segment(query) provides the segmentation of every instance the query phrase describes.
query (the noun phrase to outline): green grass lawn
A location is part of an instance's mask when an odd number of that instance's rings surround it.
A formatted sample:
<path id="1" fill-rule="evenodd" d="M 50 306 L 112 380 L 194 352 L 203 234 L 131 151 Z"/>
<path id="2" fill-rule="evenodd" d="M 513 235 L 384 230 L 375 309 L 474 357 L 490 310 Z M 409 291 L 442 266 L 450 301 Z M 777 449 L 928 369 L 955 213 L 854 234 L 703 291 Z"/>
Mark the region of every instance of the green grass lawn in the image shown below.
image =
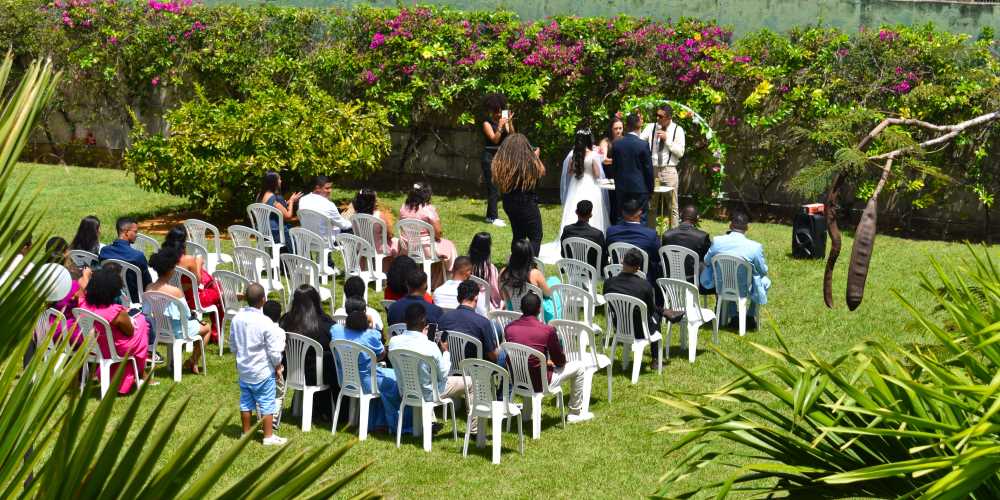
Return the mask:
<path id="1" fill-rule="evenodd" d="M 676 457 L 663 455 L 674 436 L 654 431 L 671 419 L 673 412 L 649 397 L 664 389 L 699 393 L 713 389 L 739 375 L 737 371 L 709 350 L 711 327 L 701 329 L 700 353 L 695 363 L 689 364 L 677 348 L 676 334 L 672 354 L 661 375 L 645 368 L 638 385 L 632 386 L 616 363 L 613 404 L 605 400 L 606 380 L 602 372 L 595 376 L 591 409 L 596 419 L 560 429 L 555 403 L 547 402 L 541 440 L 527 440 L 524 458 L 517 454 L 516 434 L 506 434 L 501 465 L 491 465 L 487 449 L 470 448 L 470 457 L 462 459 L 461 440 L 452 442 L 450 424 L 434 439 L 432 453 L 425 453 L 416 439 L 404 437 L 402 449 L 396 449 L 393 436 L 377 435 L 358 445 L 328 474 L 329 479 L 368 462 L 372 464 L 351 491 L 377 485 L 389 497 L 423 498 L 438 497 L 635 497 L 655 492 L 658 479 Z M 963 244 L 910 240 L 885 236 L 878 237 L 864 304 L 852 314 L 843 305 L 830 311 L 823 304 L 821 290 L 823 262 L 794 260 L 790 256 L 790 227 L 777 224 L 752 224 L 748 236 L 764 244 L 773 284 L 763 315 L 775 321 L 787 345 L 796 354 L 830 358 L 861 342 L 871 340 L 904 344 L 926 340 L 890 291 L 899 290 L 923 311 L 931 308 L 931 300 L 919 291 L 918 273 L 929 271 L 931 256 L 948 263 L 967 257 Z M 36 208 L 47 209 L 44 224 L 69 240 L 81 216 L 94 212 L 105 222 L 103 240 L 110 241 L 114 218 L 127 213 L 147 218 L 184 207 L 183 199 L 140 191 L 121 171 L 49 166 L 21 165 L 18 170 L 28 173 L 24 194 L 38 193 Z M 215 459 L 239 436 L 237 379 L 232 354 L 220 357 L 214 345 L 210 346 L 208 376 L 184 375 L 181 384 L 174 384 L 162 368 L 156 375 L 161 384 L 147 389 L 160 396 L 174 389 L 167 411 L 178 411 L 187 400 L 190 405 L 171 445 L 176 446 L 183 437 L 212 425 L 225 425 L 224 437 L 211 453 Z M 480 199 L 435 197 L 434 202 L 443 217 L 445 233 L 464 252 L 473 233 L 487 229 L 494 235 L 494 260 L 501 265 L 510 245 L 510 230 L 483 224 L 484 203 Z M 721 332 L 721 350 L 748 365 L 767 361 L 748 342 L 778 347 L 774 332 L 768 326 L 741 338 L 732 331 Z M 317 444 L 346 442 L 355 432 L 330 434 L 329 423 L 315 423 L 312 431 L 304 434 L 288 411 L 280 432 L 294 452 Z M 250 445 L 220 484 L 226 485 L 272 453 L 258 443 Z M 547 241 L 557 237 L 561 206 L 542 206 Z M 835 297 L 843 304 L 846 262 L 852 241 L 845 237 L 844 258 L 835 279 Z M 689 479 L 691 485 L 721 478 L 719 469 L 708 469 Z M 382 193 L 381 197 L 398 210 L 403 193 Z M 722 234 L 725 224 L 706 220 L 702 226 L 712 234 Z M 720 443 L 721 453 L 738 453 L 737 446 Z M 208 418 L 218 407 L 224 411 L 214 423 Z M 353 192 L 338 190 L 334 197 L 347 199 Z M 123 414 L 125 402 L 118 402 L 115 411 Z M 382 294 L 371 293 L 371 301 L 375 304 Z"/>

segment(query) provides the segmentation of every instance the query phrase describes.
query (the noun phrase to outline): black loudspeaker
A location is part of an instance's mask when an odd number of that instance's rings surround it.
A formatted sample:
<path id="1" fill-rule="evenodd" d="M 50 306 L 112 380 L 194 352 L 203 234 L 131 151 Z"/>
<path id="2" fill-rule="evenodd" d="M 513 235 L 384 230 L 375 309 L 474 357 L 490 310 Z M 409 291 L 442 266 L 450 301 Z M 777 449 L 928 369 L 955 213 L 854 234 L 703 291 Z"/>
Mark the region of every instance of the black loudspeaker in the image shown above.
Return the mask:
<path id="1" fill-rule="evenodd" d="M 793 218 L 792 253 L 794 258 L 805 258 L 820 259 L 825 257 L 826 237 L 826 222 L 824 214 L 811 214 L 804 211 Z"/>

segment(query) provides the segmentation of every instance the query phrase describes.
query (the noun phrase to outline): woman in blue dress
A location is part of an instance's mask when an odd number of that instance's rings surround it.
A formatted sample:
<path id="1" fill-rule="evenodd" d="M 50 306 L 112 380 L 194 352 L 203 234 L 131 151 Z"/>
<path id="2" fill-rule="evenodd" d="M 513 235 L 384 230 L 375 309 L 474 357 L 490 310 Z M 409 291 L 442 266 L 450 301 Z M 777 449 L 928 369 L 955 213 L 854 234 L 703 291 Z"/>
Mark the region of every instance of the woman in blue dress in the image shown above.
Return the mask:
<path id="1" fill-rule="evenodd" d="M 257 202 L 266 204 L 275 208 L 282 213 L 284 224 L 281 228 L 277 216 L 271 217 L 269 221 L 272 239 L 276 242 L 281 240 L 281 232 L 284 231 L 284 240 L 286 244 L 286 249 L 291 250 L 291 241 L 288 232 L 292 226 L 290 222 L 296 219 L 293 207 L 302 194 L 298 192 L 293 193 L 287 201 L 279 194 L 282 186 L 281 177 L 277 172 L 269 171 L 263 177 L 260 191 L 256 199 Z"/>

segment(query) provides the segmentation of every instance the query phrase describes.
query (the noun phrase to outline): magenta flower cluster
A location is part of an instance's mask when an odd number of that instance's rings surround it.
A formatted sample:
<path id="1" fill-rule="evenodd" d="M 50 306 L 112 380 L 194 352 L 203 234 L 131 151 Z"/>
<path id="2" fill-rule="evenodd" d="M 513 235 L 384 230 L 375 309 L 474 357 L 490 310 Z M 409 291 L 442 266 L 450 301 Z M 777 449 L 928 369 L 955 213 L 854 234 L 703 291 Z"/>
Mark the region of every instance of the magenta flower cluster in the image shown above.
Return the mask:
<path id="1" fill-rule="evenodd" d="M 385 36 L 381 33 L 375 33 L 373 36 L 369 46 L 370 49 L 375 49 L 385 44 Z"/>
<path id="2" fill-rule="evenodd" d="M 891 86 L 891 91 L 899 95 L 905 94 L 911 91 L 914 86 L 916 85 L 919 80 L 916 74 L 911 71 L 907 71 L 902 68 L 897 66 L 894 72 L 897 77 L 902 77 L 902 80 Z"/>
<path id="3" fill-rule="evenodd" d="M 370 86 L 375 84 L 378 80 L 378 76 L 370 69 L 367 69 L 362 73 L 361 77 L 364 82 Z"/>
<path id="4" fill-rule="evenodd" d="M 878 32 L 879 41 L 886 42 L 890 42 L 895 41 L 899 37 L 898 33 L 890 30 L 883 29 Z"/>
<path id="5" fill-rule="evenodd" d="M 468 55 L 456 61 L 456 65 L 470 65 L 474 64 L 480 60 L 486 57 L 479 49 L 478 45 L 475 43 L 471 43 L 470 51 Z"/>
<path id="6" fill-rule="evenodd" d="M 535 35 L 531 37 L 522 32 L 518 38 L 509 45 L 511 49 L 523 54 L 522 63 L 528 66 L 547 69 L 558 76 L 567 76 L 580 69 L 579 65 L 584 47 L 583 40 L 564 40 L 558 22 L 553 21 L 545 26 Z"/>
<path id="7" fill-rule="evenodd" d="M 194 0 L 171 0 L 163 2 L 156 0 L 148 0 L 147 6 L 152 10 L 159 12 L 167 12 L 177 14 L 181 13 L 185 8 L 191 6 Z"/>

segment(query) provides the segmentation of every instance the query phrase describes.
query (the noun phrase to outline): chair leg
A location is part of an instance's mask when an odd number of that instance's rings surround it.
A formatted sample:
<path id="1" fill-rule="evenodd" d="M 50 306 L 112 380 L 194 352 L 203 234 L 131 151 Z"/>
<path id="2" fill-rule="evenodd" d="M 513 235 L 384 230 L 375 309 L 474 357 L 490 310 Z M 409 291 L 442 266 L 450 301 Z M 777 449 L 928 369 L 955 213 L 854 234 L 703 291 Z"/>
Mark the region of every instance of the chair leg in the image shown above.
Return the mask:
<path id="1" fill-rule="evenodd" d="M 716 299 L 715 316 L 713 336 L 718 339 L 720 323 L 722 304 L 723 301 L 718 298 Z"/>
<path id="2" fill-rule="evenodd" d="M 483 448 L 486 443 L 486 427 L 485 423 L 482 419 L 478 419 L 477 426 L 477 448 Z M 507 425 L 509 430 L 510 421 L 508 419 Z M 471 426 L 472 417 L 469 421 Z"/>
<path id="3" fill-rule="evenodd" d="M 496 464 L 500 464 L 501 447 L 502 443 L 501 424 L 502 414 L 494 409 L 491 413 L 491 429 L 493 434 L 492 449 L 492 463 Z M 485 427 L 485 422 L 481 422 L 480 432 L 482 431 L 482 427 Z"/>
<path id="4" fill-rule="evenodd" d="M 566 425 L 566 420 L 564 395 L 560 392 L 558 396 L 558 400 L 557 403 L 560 410 L 561 416 L 562 428 L 565 429 Z"/>
<path id="5" fill-rule="evenodd" d="M 747 303 L 745 300 L 738 300 L 737 303 L 738 311 L 739 333 L 740 336 L 745 336 L 746 332 Z"/>
<path id="6" fill-rule="evenodd" d="M 450 406 L 451 410 L 452 423 L 453 429 L 453 441 L 458 439 L 457 429 L 457 425 L 456 406 L 453 400 Z"/>
<path id="7" fill-rule="evenodd" d="M 336 426 L 339 421 L 339 414 L 343 397 L 343 392 L 338 393 L 335 406 L 335 412 L 333 417 L 333 421 L 331 427 L 331 434 L 336 434 Z"/>
<path id="8" fill-rule="evenodd" d="M 433 419 L 433 408 L 424 404 L 421 408 L 422 418 L 423 447 L 424 451 L 429 452 L 431 451 L 432 447 L 431 441 L 433 436 L 432 427 Z"/>
<path id="9" fill-rule="evenodd" d="M 607 398 L 609 404 L 612 400 L 612 369 L 613 363 L 609 363 L 607 370 Z"/>
<path id="10" fill-rule="evenodd" d="M 199 345 L 201 349 L 202 373 L 203 376 L 207 376 L 207 342 L 203 339 L 201 339 Z"/>
<path id="11" fill-rule="evenodd" d="M 358 428 L 359 430 L 359 440 L 364 441 L 367 437 L 368 429 L 369 413 L 370 399 L 362 397 L 357 401 L 360 408 Z"/>
<path id="12" fill-rule="evenodd" d="M 633 355 L 632 366 L 631 383 L 634 385 L 638 383 L 639 376 L 641 368 L 642 358 L 644 349 L 637 352 L 631 352 L 633 347 L 637 344 L 632 344 L 626 351 Z"/>
<path id="13" fill-rule="evenodd" d="M 669 354 L 671 345 L 672 337 L 673 324 L 669 322 L 667 324 L 667 330 L 665 338 L 665 349 L 666 357 L 669 358 Z M 683 333 L 679 331 L 679 338 L 683 339 Z"/>
<path id="14" fill-rule="evenodd" d="M 468 415 L 467 422 L 463 446 L 463 457 L 467 457 L 468 447 L 470 438 L 472 417 L 471 411 Z M 479 438 L 483 431 L 481 426 L 477 433 L 477 443 Z"/>
<path id="15" fill-rule="evenodd" d="M 423 269 L 426 274 L 427 278 L 427 287 L 428 293 L 432 293 L 432 263 L 425 259 L 423 262 Z"/>
<path id="16" fill-rule="evenodd" d="M 519 437 L 520 453 L 523 458 L 524 452 L 524 442 L 523 423 L 519 417 L 518 420 L 518 429 Z"/>
<path id="17" fill-rule="evenodd" d="M 110 387 L 110 364 L 102 360 L 99 363 L 101 395 L 101 400 L 105 397 Z"/>
<path id="18" fill-rule="evenodd" d="M 302 404 L 303 408 L 302 413 L 302 432 L 308 432 L 311 430 L 311 426 L 313 403 L 313 398 L 314 392 L 307 389 L 302 391 Z"/>
<path id="19" fill-rule="evenodd" d="M 531 410 L 532 432 L 532 439 L 536 440 L 540 438 L 541 422 L 541 398 L 531 397 Z"/>
<path id="20" fill-rule="evenodd" d="M 219 350 L 219 356 L 222 356 L 224 351 L 224 331 L 222 323 L 220 319 L 220 314 L 217 306 L 216 310 L 212 313 L 215 317 L 215 325 L 217 325 L 217 339 Z"/>
<path id="21" fill-rule="evenodd" d="M 396 443 L 397 449 L 400 448 L 401 435 L 403 422 L 404 412 L 405 406 L 401 405 L 398 414 L 397 424 Z"/>
<path id="22" fill-rule="evenodd" d="M 659 351 L 658 353 L 659 355 L 657 359 L 657 371 L 658 375 L 662 374 L 662 371 L 664 359 L 664 347 L 662 339 L 658 344 Z"/>
<path id="23" fill-rule="evenodd" d="M 698 325 L 694 324 L 687 324 L 688 340 L 688 351 L 689 362 L 693 363 L 695 360 L 697 346 L 698 330 Z"/>
<path id="24" fill-rule="evenodd" d="M 182 354 L 182 345 L 178 343 L 173 343 L 171 346 L 172 351 L 171 360 L 173 367 L 173 378 L 175 382 L 181 382 Z"/>

